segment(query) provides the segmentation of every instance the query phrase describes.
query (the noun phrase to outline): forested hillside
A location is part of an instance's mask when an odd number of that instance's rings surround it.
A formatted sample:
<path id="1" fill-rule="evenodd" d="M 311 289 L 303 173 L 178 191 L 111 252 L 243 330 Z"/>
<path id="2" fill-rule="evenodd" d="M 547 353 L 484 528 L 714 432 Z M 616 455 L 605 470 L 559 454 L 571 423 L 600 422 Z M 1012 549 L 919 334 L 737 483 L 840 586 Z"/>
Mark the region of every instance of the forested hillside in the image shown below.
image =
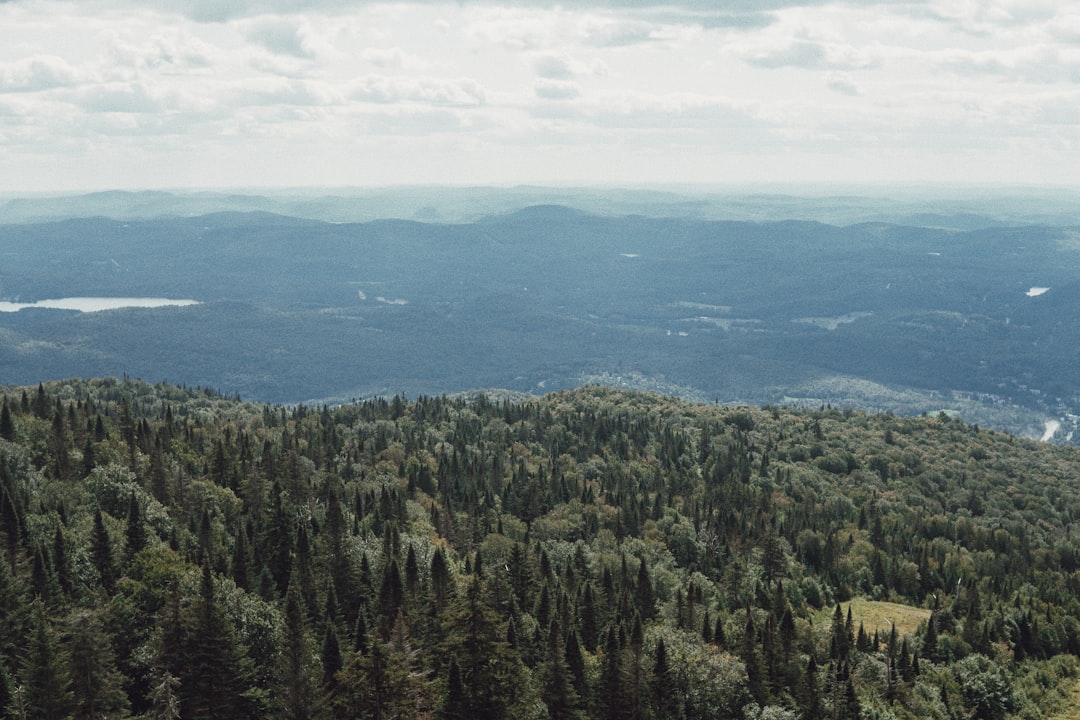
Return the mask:
<path id="1" fill-rule="evenodd" d="M 5 389 L 0 419 L 0 715 L 12 718 L 582 718 L 1035 718 L 1063 707 L 1080 671 L 1080 545 L 1070 532 L 1080 508 L 1080 453 L 988 431 L 944 416 L 912 419 L 830 409 L 736 408 L 688 404 L 657 396 L 590 387 L 517 402 L 486 397 L 376 400 L 333 408 L 267 406 L 170 386 L 101 379 Z"/>
<path id="2" fill-rule="evenodd" d="M 117 375 L 227 389 L 264 402 L 317 405 L 401 393 L 435 395 L 474 388 L 501 388 L 537 394 L 595 383 L 664 393 L 692 400 L 756 405 L 845 406 L 906 415 L 947 410 L 986 427 L 1080 445 L 1080 386 L 1074 364 L 1080 350 L 1080 269 L 1076 228 L 1047 225 L 977 227 L 968 231 L 875 223 L 840 226 L 804 221 L 734 222 L 687 217 L 601 216 L 547 204 L 461 224 L 391 220 L 338 224 L 253 212 L 126 221 L 98 217 L 0 226 L 0 379 L 9 384 L 36 384 L 39 380 Z M 124 300 L 152 298 L 198 303 L 89 312 L 45 308 L 34 303 L 85 297 Z"/>

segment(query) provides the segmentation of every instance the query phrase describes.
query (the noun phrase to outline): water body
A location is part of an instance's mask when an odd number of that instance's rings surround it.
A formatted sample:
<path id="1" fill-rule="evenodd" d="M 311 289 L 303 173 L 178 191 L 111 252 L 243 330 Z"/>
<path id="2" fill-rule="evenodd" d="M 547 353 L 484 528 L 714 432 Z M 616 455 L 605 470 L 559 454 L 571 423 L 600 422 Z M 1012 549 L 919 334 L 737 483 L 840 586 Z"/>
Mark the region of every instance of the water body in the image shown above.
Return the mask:
<path id="1" fill-rule="evenodd" d="M 67 298 L 48 299 L 30 303 L 17 303 L 0 301 L 0 312 L 16 312 L 28 308 L 36 308 L 70 310 L 82 312 L 96 312 L 115 309 L 136 307 L 141 308 L 152 308 L 170 306 L 184 306 L 200 304 L 198 301 L 186 299 L 117 297 L 71 297 Z"/>

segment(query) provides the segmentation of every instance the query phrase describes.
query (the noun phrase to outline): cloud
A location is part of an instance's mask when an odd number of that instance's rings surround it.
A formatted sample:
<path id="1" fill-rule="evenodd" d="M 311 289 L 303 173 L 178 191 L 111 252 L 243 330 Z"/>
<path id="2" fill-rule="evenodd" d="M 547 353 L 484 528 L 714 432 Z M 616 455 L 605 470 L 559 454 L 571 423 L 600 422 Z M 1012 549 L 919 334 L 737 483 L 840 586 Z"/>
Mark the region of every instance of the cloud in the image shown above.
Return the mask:
<path id="1" fill-rule="evenodd" d="M 840 73 L 834 72 L 828 74 L 826 78 L 827 87 L 835 92 L 850 96 L 856 96 L 860 94 L 859 86 L 845 73 Z"/>
<path id="2" fill-rule="evenodd" d="M 483 87 L 476 81 L 468 78 L 450 79 L 427 77 L 399 78 L 376 75 L 368 75 L 353 82 L 349 97 L 356 101 L 368 103 L 387 104 L 408 102 L 439 106 L 456 107 L 478 107 L 486 104 L 486 95 Z"/>
<path id="3" fill-rule="evenodd" d="M 605 93 L 583 103 L 553 107 L 549 105 L 533 109 L 533 116 L 574 120 L 604 129 L 652 130 L 664 132 L 690 129 L 714 131 L 720 128 L 751 125 L 757 122 L 746 104 L 728 98 L 691 93 L 654 94 L 635 92 Z"/>
<path id="4" fill-rule="evenodd" d="M 565 57 L 552 55 L 544 55 L 535 59 L 533 63 L 533 69 L 540 77 L 555 80 L 565 80 L 573 77 L 575 73 L 571 68 L 571 63 L 569 59 Z"/>
<path id="5" fill-rule="evenodd" d="M 324 83 L 307 80 L 283 77 L 259 77 L 229 84 L 227 91 L 222 94 L 222 101 L 232 104 L 243 105 L 284 105 L 317 107 L 341 104 L 345 102 L 344 96 L 334 88 Z"/>
<path id="6" fill-rule="evenodd" d="M 92 113 L 124 113 L 147 114 L 158 112 L 166 108 L 161 97 L 141 83 L 105 83 L 84 88 L 78 91 L 74 99 L 81 108 Z"/>
<path id="7" fill-rule="evenodd" d="M 784 45 L 750 53 L 744 57 L 745 61 L 754 66 L 769 69 L 792 67 L 807 69 L 834 68 L 851 69 L 865 69 L 877 64 L 876 60 L 863 51 L 852 46 L 840 43 L 828 43 L 801 38 L 790 41 Z"/>
<path id="8" fill-rule="evenodd" d="M 308 29 L 300 25 L 294 20 L 282 18 L 273 18 L 255 22 L 246 28 L 244 32 L 247 39 L 261 46 L 272 53 L 308 60 L 313 59 L 316 55 L 314 44 L 309 36 Z"/>
<path id="9" fill-rule="evenodd" d="M 216 52 L 211 46 L 199 38 L 183 32 L 178 31 L 171 33 L 160 33 L 135 43 L 115 36 L 112 40 L 111 54 L 118 64 L 129 68 L 163 70 L 177 72 L 191 71 L 210 67 L 213 63 Z"/>
<path id="10" fill-rule="evenodd" d="M 951 49 L 931 55 L 938 67 L 958 75 L 969 77 L 987 76 L 1005 78 L 1013 81 L 1037 84 L 1045 84 L 1061 82 L 1080 83 L 1080 54 L 1073 52 L 1064 52 L 1059 48 L 1046 45 L 1033 45 L 1016 49 L 981 51 Z"/>
<path id="11" fill-rule="evenodd" d="M 698 22 L 708 27 L 760 27 L 760 23 L 766 21 L 768 12 L 793 7 L 818 6 L 827 4 L 829 0 L 728 0 L 720 12 L 714 0 L 586 0 L 576 5 L 577 10 L 630 11 L 656 11 L 688 13 L 698 16 Z M 359 7 L 383 4 L 382 0 L 150 0 L 149 5 L 204 23 L 217 23 L 269 14 L 287 14 L 303 12 L 339 13 L 354 10 Z M 465 0 L 466 4 L 483 7 L 497 6 L 530 9 L 554 9 L 563 5 L 557 0 Z M 446 0 L 415 0 L 416 5 L 444 5 Z M 878 5 L 877 0 L 865 0 L 857 4 Z M 919 5 L 930 0 L 913 0 L 912 5 Z"/>
<path id="12" fill-rule="evenodd" d="M 418 56 L 405 52 L 399 47 L 385 49 L 379 48 L 371 48 L 365 49 L 361 56 L 363 60 L 377 67 L 387 69 L 423 69 L 431 65 Z"/>
<path id="13" fill-rule="evenodd" d="M 590 16 L 581 24 L 579 31 L 584 42 L 589 45 L 602 48 L 621 47 L 649 43 L 656 41 L 655 31 L 658 27 L 650 22 L 616 19 L 597 16 Z"/>
<path id="14" fill-rule="evenodd" d="M 537 97 L 549 100 L 567 100 L 577 98 L 580 94 L 580 89 L 577 83 L 566 81 L 541 78 L 534 83 L 534 91 Z"/>
<path id="15" fill-rule="evenodd" d="M 589 76 L 598 77 L 607 74 L 607 68 L 604 63 L 598 60 L 591 63 L 586 63 L 575 59 L 567 55 L 546 53 L 534 57 L 532 61 L 532 69 L 539 77 L 551 80 L 567 80 L 577 77 Z"/>
<path id="16" fill-rule="evenodd" d="M 77 74 L 74 68 L 62 58 L 50 55 L 39 55 L 26 59 L 17 61 L 0 66 L 0 92 L 34 92 L 73 85 L 77 80 Z"/>

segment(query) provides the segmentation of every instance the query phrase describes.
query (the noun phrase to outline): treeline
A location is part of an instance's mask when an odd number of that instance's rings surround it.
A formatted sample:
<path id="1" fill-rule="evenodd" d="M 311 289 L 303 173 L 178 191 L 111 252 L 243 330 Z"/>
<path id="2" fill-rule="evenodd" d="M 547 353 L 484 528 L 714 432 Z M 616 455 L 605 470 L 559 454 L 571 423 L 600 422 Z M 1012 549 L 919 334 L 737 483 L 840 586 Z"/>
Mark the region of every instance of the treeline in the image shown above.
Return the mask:
<path id="1" fill-rule="evenodd" d="M 1037 717 L 1064 705 L 1080 671 L 1080 545 L 1070 532 L 1080 508 L 1077 452 L 990 432 L 954 419 L 691 405 L 660 397 L 592 387 L 517 403 L 471 398 L 380 399 L 331 409 L 248 404 L 209 391 L 101 379 L 6 389 L 0 403 L 0 718 L 601 718 L 608 719 Z M 883 620 L 876 609 L 909 615 Z"/>

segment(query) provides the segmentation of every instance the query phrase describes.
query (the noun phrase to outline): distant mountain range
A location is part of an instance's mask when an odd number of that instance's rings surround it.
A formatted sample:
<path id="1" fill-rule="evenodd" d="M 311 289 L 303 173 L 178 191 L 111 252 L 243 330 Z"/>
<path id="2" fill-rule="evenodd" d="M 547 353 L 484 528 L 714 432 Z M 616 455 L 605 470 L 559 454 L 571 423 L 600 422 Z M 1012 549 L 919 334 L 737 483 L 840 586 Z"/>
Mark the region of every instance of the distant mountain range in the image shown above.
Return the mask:
<path id="1" fill-rule="evenodd" d="M 0 382 L 21 384 L 74 376 L 124 375 L 203 386 L 270 402 L 328 401 L 401 392 L 412 396 L 484 388 L 537 392 L 595 382 L 649 389 L 706 401 L 854 406 L 900 413 L 954 411 L 973 421 L 1031 436 L 1070 440 L 1080 408 L 1080 380 L 1074 369 L 1080 349 L 1079 217 L 1064 194 L 1039 203 L 1019 193 L 1003 196 L 996 215 L 966 212 L 989 198 L 919 203 L 848 197 L 812 198 L 518 188 L 499 191 L 414 189 L 357 195 L 261 196 L 212 194 L 102 193 L 74 198 L 13 199 L 0 209 L 0 301 L 27 303 L 64 297 L 146 297 L 196 300 L 199 305 L 84 312 L 36 309 L 0 313 Z M 752 214 L 805 219 L 746 220 Z M 820 221 L 841 216 L 862 220 L 853 224 Z M 741 220 L 718 220 L 726 206 Z"/>

